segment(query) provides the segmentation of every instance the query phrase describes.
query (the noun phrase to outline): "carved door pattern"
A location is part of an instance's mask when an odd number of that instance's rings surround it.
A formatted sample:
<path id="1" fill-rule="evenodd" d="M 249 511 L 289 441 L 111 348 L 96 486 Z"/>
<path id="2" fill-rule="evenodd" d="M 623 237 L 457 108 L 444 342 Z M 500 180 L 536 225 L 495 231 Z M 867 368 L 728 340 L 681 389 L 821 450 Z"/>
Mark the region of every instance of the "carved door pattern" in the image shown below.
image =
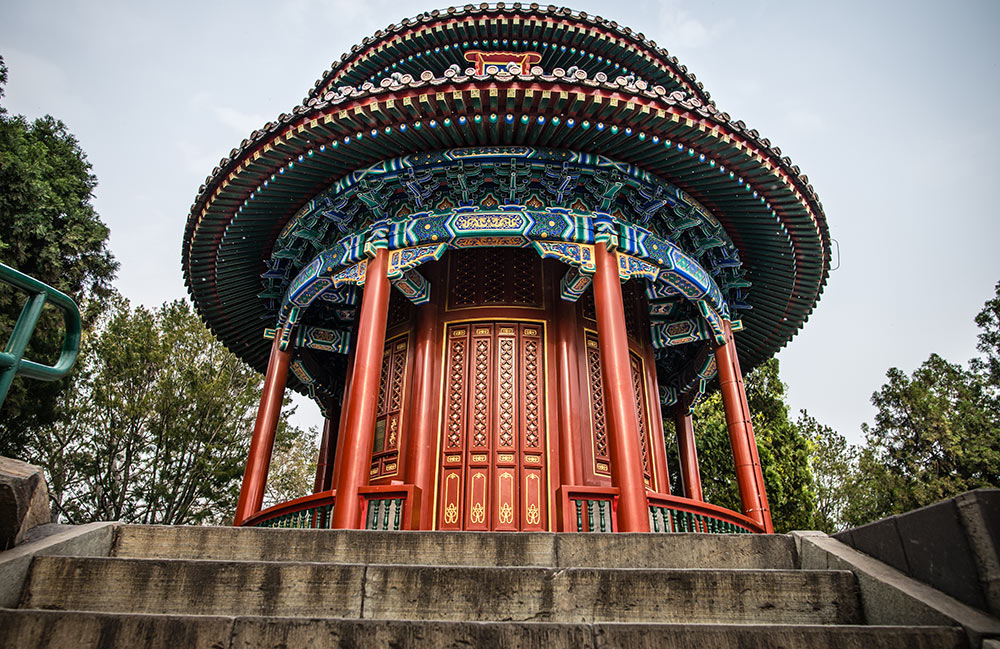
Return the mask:
<path id="1" fill-rule="evenodd" d="M 545 530 L 547 526 L 544 421 L 544 350 L 542 325 L 497 321 L 455 324 L 447 327 L 445 362 L 445 413 L 442 447 L 438 529 L 495 530 Z"/>
<path id="2" fill-rule="evenodd" d="M 596 332 L 585 330 L 585 336 L 588 386 L 590 395 L 593 469 L 595 475 L 610 477 L 610 456 L 607 437 L 605 403 L 598 336 Z M 651 446 L 649 430 L 648 402 L 643 381 L 644 371 L 642 357 L 634 351 L 630 350 L 629 355 L 633 394 L 639 432 L 640 451 L 645 485 L 650 488 L 653 484 L 652 465 L 649 450 Z"/>

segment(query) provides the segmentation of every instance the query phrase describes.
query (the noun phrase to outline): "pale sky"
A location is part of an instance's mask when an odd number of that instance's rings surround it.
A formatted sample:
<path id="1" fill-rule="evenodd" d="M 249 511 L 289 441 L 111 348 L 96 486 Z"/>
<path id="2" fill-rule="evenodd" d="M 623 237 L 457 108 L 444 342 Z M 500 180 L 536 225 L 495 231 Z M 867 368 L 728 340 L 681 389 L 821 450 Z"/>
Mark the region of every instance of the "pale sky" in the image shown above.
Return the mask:
<path id="1" fill-rule="evenodd" d="M 808 323 L 779 355 L 794 411 L 803 408 L 853 441 L 860 441 L 860 424 L 874 418 L 869 400 L 893 365 L 910 373 L 933 352 L 957 363 L 975 356 L 975 317 L 1000 277 L 995 164 L 1000 138 L 1000 3 L 991 0 L 950 2 L 665 1 L 599 2 L 579 0 L 570 6 L 628 25 L 665 47 L 702 80 L 719 107 L 769 138 L 807 174 L 823 202 L 832 235 L 840 244 L 840 263 Z M 94 204 L 111 231 L 111 250 L 122 264 L 116 286 L 129 300 L 152 307 L 185 296 L 179 258 L 186 215 L 200 185 L 216 164 L 255 129 L 298 104 L 330 64 L 362 38 L 393 22 L 445 5 L 422 2 L 315 0 L 145 3 L 132 1 L 68 2 L 5 0 L 0 8 L 0 50 L 10 70 L 4 103 L 11 112 L 36 117 L 48 113 L 64 121 L 87 153 L 99 181 Z M 296 421 L 303 425 L 321 425 L 317 407 L 301 398 Z"/>

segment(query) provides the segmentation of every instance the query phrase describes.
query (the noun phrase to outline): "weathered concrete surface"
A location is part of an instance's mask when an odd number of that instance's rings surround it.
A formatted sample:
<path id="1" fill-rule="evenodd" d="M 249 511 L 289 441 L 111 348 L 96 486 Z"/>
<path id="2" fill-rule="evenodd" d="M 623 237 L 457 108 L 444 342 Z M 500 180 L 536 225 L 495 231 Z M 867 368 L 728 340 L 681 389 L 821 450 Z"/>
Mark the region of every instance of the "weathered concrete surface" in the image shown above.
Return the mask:
<path id="1" fill-rule="evenodd" d="M 515 649 L 591 649 L 593 634 L 590 625 L 570 625 L 526 623 L 441 622 L 386 620 L 323 620 L 240 618 L 236 622 L 231 649 L 263 648 L 268 649 L 346 647 L 357 649 L 406 649 L 492 647 Z"/>
<path id="2" fill-rule="evenodd" d="M 594 622 L 707 622 L 838 624 L 860 622 L 856 582 L 850 573 L 833 571 L 723 570 L 633 570 L 361 565 L 293 562 L 232 562 L 148 559 L 39 557 L 32 564 L 21 605 L 25 608 L 49 608 L 142 613 L 435 620 Z"/>
<path id="3" fill-rule="evenodd" d="M 979 489 L 909 512 L 836 534 L 835 538 L 971 606 L 1000 615 L 1000 489 Z"/>
<path id="4" fill-rule="evenodd" d="M 233 623 L 231 618 L 196 616 L 137 615 L 28 610 L 0 610 L 0 647 L 24 649 L 40 648 L 53 649 L 78 649 L 82 647 L 163 649 L 189 648 L 194 649 L 223 649 L 230 646 Z"/>
<path id="5" fill-rule="evenodd" d="M 984 638 L 1000 638 L 1000 620 L 908 576 L 896 569 L 852 548 L 843 543 L 820 532 L 793 532 L 798 544 L 802 568 L 818 570 L 829 569 L 852 571 L 857 578 L 866 623 L 878 625 L 910 625 L 959 626 L 963 628 L 972 647 L 978 647 Z"/>
<path id="6" fill-rule="evenodd" d="M 573 534 L 556 534 L 557 565 L 566 567 L 666 569 L 677 568 L 792 569 L 796 567 L 795 545 L 791 536 L 783 535 L 668 534 Z"/>
<path id="7" fill-rule="evenodd" d="M 125 526 L 112 553 L 117 557 L 266 561 L 325 561 L 345 563 L 378 564 L 632 568 L 668 569 L 673 568 L 767 568 L 790 569 L 795 567 L 794 541 L 788 536 L 681 534 L 646 535 L 636 534 L 494 534 L 467 532 L 407 532 L 399 533 L 341 530 L 290 530 L 205 527 Z"/>
<path id="8" fill-rule="evenodd" d="M 633 649 L 769 649 L 963 649 L 967 646 L 965 635 L 958 629 L 936 627 L 914 628 L 856 626 L 794 626 L 686 625 L 595 625 L 594 649 L 624 648 Z"/>
<path id="9" fill-rule="evenodd" d="M 47 487 L 42 468 L 10 458 L 0 456 L 0 551 L 9 549 L 22 542 L 26 534 L 33 528 L 50 522 L 50 514 Z"/>
<path id="10" fill-rule="evenodd" d="M 25 543 L 5 552 L 0 552 L 0 607 L 11 607 L 16 606 L 21 597 L 23 586 L 33 557 L 43 555 L 107 556 L 111 549 L 115 531 L 120 524 L 100 522 L 77 526 L 65 526 L 49 524 L 35 528 Z M 40 538 L 31 540 L 35 536 Z"/>
<path id="11" fill-rule="evenodd" d="M 566 569 L 554 579 L 554 598 L 561 620 L 587 622 L 735 623 L 758 624 L 847 624 L 862 622 L 854 576 L 846 572 L 819 572 L 796 570 L 668 570 L 604 571 L 588 569 Z"/>
<path id="12" fill-rule="evenodd" d="M 266 649 L 349 647 L 356 649 L 402 649 L 492 647 L 515 649 L 582 649 L 620 647 L 635 649 L 801 649 L 958 649 L 967 647 L 965 636 L 958 629 L 934 627 L 925 628 L 781 625 L 777 626 L 680 624 L 676 625 L 576 624 L 325 619 L 111 614 L 64 611 L 4 610 L 0 612 L 0 647 L 74 649 L 81 647 L 123 648 Z M 984 643 L 983 649 L 998 648 Z"/>
<path id="13" fill-rule="evenodd" d="M 24 591 L 21 607 L 95 611 L 175 614 L 337 617 L 360 617 L 364 566 L 311 563 L 176 561 L 148 559 L 37 557 L 32 565 Z"/>
<path id="14" fill-rule="evenodd" d="M 967 646 L 965 636 L 958 629 L 932 627 L 917 629 L 893 627 L 837 626 L 761 626 L 681 624 L 677 625 L 580 624 L 469 622 L 430 622 L 278 619 L 242 618 L 237 620 L 231 649 L 302 647 L 312 649 L 335 646 L 354 647 L 361 649 L 389 647 L 401 649 L 432 647 L 494 647 L 526 649 L 588 649 L 592 648 L 673 649 L 810 649 L 963 649 Z"/>
<path id="15" fill-rule="evenodd" d="M 977 608 L 986 610 L 986 600 L 979 583 L 974 556 L 960 519 L 957 504 L 953 498 L 900 515 L 895 519 L 908 565 L 908 575 Z"/>
<path id="16" fill-rule="evenodd" d="M 357 563 L 489 566 L 554 566 L 555 535 L 547 533 L 495 534 L 468 532 L 385 532 L 342 530 L 310 530 L 204 527 L 128 526 L 123 529 L 113 552 L 117 557 L 271 561 L 324 561 L 346 563 Z"/>
<path id="17" fill-rule="evenodd" d="M 963 494 L 955 498 L 959 511 L 959 515 L 969 540 L 977 567 L 980 586 L 987 600 L 988 609 L 996 616 L 1000 617 L 1000 489 L 981 489 Z"/>
<path id="18" fill-rule="evenodd" d="M 861 621 L 854 576 L 844 572 L 733 570 L 626 570 L 514 568 L 452 568 L 417 566 L 368 566 L 365 585 L 364 617 L 381 619 L 504 620 L 571 622 L 705 622 L 839 624 Z"/>

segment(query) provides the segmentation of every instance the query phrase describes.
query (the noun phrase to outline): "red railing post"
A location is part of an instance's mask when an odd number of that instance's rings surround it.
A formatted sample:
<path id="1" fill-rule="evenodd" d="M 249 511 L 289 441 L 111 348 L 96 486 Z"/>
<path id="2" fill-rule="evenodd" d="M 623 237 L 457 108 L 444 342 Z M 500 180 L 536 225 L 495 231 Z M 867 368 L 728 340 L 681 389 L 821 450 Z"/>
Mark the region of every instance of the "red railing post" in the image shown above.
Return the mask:
<path id="1" fill-rule="evenodd" d="M 757 522 L 770 534 L 773 530 L 753 429 L 732 332 L 728 321 L 724 321 L 725 333 L 725 343 L 715 347 L 719 381 L 736 471 L 743 512 Z"/>
<path id="2" fill-rule="evenodd" d="M 438 425 L 437 407 L 439 396 L 435 379 L 435 339 L 437 331 L 437 306 L 433 302 L 418 307 L 416 339 L 414 351 L 414 381 L 413 414 L 410 418 L 411 425 L 407 441 L 404 482 L 417 486 L 417 498 L 426 499 L 420 506 L 421 518 L 416 529 L 431 529 L 432 521 L 436 460 L 435 456 Z"/>
<path id="3" fill-rule="evenodd" d="M 345 406 L 347 411 L 345 437 L 332 526 L 337 529 L 352 529 L 359 527 L 361 511 L 358 489 L 368 484 L 376 413 L 378 386 L 385 335 L 390 286 L 387 275 L 388 253 L 387 248 L 379 248 L 367 265 L 365 284 L 359 318 L 356 350 L 348 400 Z"/>
<path id="4" fill-rule="evenodd" d="M 248 518 L 260 511 L 263 501 L 269 467 L 276 429 L 280 414 L 292 351 L 280 349 L 281 330 L 277 330 L 275 334 L 250 447 L 248 458 L 234 521 L 234 525 L 239 526 Z"/>
<path id="5" fill-rule="evenodd" d="M 693 427 L 692 417 L 685 404 L 679 403 L 674 410 L 674 417 L 678 446 L 678 451 L 682 482 L 685 497 L 700 501 L 704 500 Z"/>
<path id="6" fill-rule="evenodd" d="M 608 250 L 604 242 L 597 242 L 594 247 L 596 262 L 596 271 L 593 284 L 601 359 L 601 373 L 605 391 L 608 435 L 611 464 L 612 484 L 620 490 L 618 510 L 618 525 L 622 532 L 649 532 L 649 518 L 640 447 L 638 419 L 636 414 L 626 333 L 621 287 L 616 256 Z"/>

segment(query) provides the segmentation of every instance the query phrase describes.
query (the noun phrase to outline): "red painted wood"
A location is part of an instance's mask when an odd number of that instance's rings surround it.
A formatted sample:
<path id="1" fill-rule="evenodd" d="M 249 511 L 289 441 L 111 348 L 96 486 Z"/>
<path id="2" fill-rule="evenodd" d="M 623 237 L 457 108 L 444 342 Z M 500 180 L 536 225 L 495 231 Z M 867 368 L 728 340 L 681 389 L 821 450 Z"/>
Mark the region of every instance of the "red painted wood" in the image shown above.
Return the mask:
<path id="1" fill-rule="evenodd" d="M 352 377 L 354 373 L 355 357 L 358 335 L 357 320 L 352 327 L 351 338 L 352 343 L 345 375 L 345 383 L 343 396 L 339 410 L 336 443 L 332 460 L 332 469 L 330 489 L 339 483 L 342 460 L 344 455 L 343 449 L 346 436 L 345 432 L 347 425 L 347 410 L 346 405 L 350 400 Z"/>
<path id="2" fill-rule="evenodd" d="M 388 251 L 380 248 L 373 259 L 369 261 L 359 317 L 358 333 L 349 399 L 346 405 L 346 421 L 345 440 L 337 490 L 338 496 L 334 511 L 332 528 L 350 529 L 359 527 L 361 513 L 358 489 L 368 484 L 383 346 L 384 346 L 390 286 L 387 276 Z"/>
<path id="3" fill-rule="evenodd" d="M 329 483 L 333 467 L 330 458 L 330 449 L 336 447 L 336 438 L 331 440 L 335 429 L 332 420 L 325 417 L 318 457 L 316 474 L 314 482 L 314 493 L 324 491 L 330 488 Z"/>
<path id="4" fill-rule="evenodd" d="M 700 515 L 733 524 L 755 533 L 765 533 L 765 528 L 759 524 L 756 520 L 725 508 L 706 502 L 670 495 L 650 492 L 647 495 L 650 506 L 665 507 Z"/>
<path id="5" fill-rule="evenodd" d="M 695 501 L 704 501 L 694 433 L 692 417 L 685 405 L 679 405 L 674 408 L 674 419 L 677 438 L 680 469 L 684 496 Z"/>
<path id="6" fill-rule="evenodd" d="M 242 525 L 245 520 L 261 510 L 276 429 L 279 417 L 287 379 L 287 374 L 292 355 L 291 350 L 280 350 L 280 330 L 276 333 L 272 348 L 260 402 L 234 522 L 236 526 Z"/>
<path id="7" fill-rule="evenodd" d="M 561 482 L 568 485 L 583 485 L 583 475 L 578 448 L 581 438 L 581 394 L 578 363 L 579 355 L 576 350 L 578 325 L 575 304 L 559 299 L 556 303 L 556 313 L 557 395 L 558 420 L 559 426 L 559 463 Z"/>
<path id="8" fill-rule="evenodd" d="M 720 387 L 733 454 L 743 513 L 752 518 L 769 533 L 774 533 L 768 507 L 765 488 L 753 430 L 732 333 L 727 321 L 725 327 L 726 342 L 715 349 Z"/>
<path id="9" fill-rule="evenodd" d="M 310 509 L 335 504 L 335 492 L 329 490 L 316 493 L 281 503 L 259 512 L 244 520 L 243 526 L 257 526 L 264 522 L 287 514 L 291 514 Z M 316 527 L 322 527 L 323 521 L 316 521 Z"/>
<path id="10" fill-rule="evenodd" d="M 541 324 L 497 320 L 455 324 L 447 327 L 445 374 L 445 413 L 440 464 L 442 478 L 439 490 L 439 529 L 537 531 L 548 530 L 545 421 L 546 417 L 544 329 Z"/>
<path id="11" fill-rule="evenodd" d="M 648 532 L 650 528 L 639 440 L 639 427 L 636 415 L 621 288 L 616 258 L 602 242 L 595 244 L 596 271 L 593 283 L 601 358 L 601 371 L 606 399 L 608 438 L 611 461 L 612 484 L 621 491 L 618 506 L 618 526 L 622 532 Z"/>
<path id="12" fill-rule="evenodd" d="M 438 427 L 439 380 L 435 370 L 435 360 L 440 354 L 437 342 L 437 304 L 426 304 L 418 307 L 414 362 L 411 424 L 407 437 L 404 481 L 419 488 L 421 503 L 419 529 L 432 529 L 436 442 Z"/>
<path id="13" fill-rule="evenodd" d="M 639 282 L 634 293 L 637 312 L 636 317 L 640 336 L 638 353 L 642 355 L 645 368 L 645 387 L 648 404 L 648 427 L 650 431 L 651 456 L 654 466 L 655 481 L 652 487 L 653 490 L 671 494 L 669 467 L 667 461 L 662 408 L 660 404 L 658 382 L 655 356 L 651 338 L 648 301 L 645 292 L 643 283 Z"/>
<path id="14" fill-rule="evenodd" d="M 363 516 L 367 511 L 368 501 L 400 498 L 404 500 L 403 511 L 400 522 L 400 530 L 419 530 L 421 517 L 421 495 L 419 487 L 409 484 L 389 484 L 387 485 L 371 485 L 359 488 L 360 506 Z"/>

